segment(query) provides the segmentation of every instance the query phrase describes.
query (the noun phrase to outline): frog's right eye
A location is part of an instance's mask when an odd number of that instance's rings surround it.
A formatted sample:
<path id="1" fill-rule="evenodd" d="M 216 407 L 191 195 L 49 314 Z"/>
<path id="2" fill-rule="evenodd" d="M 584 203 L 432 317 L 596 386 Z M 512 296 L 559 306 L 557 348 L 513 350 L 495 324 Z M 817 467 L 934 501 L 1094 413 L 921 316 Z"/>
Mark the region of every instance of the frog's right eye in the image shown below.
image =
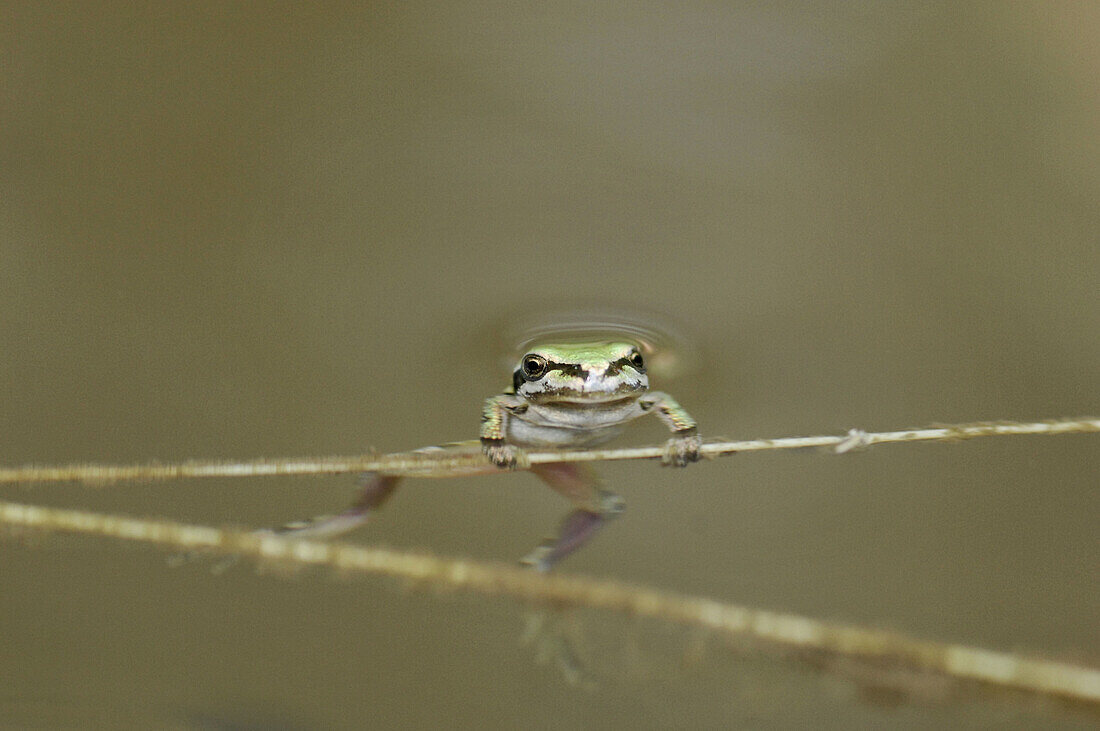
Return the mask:
<path id="1" fill-rule="evenodd" d="M 547 362 L 545 358 L 536 354 L 526 354 L 521 361 L 521 371 L 525 380 L 530 381 L 538 380 L 546 374 L 547 368 Z"/>

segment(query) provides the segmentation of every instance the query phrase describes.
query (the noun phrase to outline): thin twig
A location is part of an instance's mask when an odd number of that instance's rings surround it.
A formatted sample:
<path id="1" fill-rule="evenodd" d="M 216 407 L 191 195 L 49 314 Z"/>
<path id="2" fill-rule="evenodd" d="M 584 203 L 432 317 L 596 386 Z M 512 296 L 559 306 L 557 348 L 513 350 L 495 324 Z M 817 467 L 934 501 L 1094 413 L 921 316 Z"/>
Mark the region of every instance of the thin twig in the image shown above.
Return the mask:
<path id="1" fill-rule="evenodd" d="M 188 461 L 179 463 L 135 465 L 106 465 L 84 464 L 60 466 L 33 466 L 0 468 L 0 483 L 82 482 L 96 486 L 124 481 L 157 481 L 184 478 L 343 474 L 361 472 L 378 472 L 394 475 L 424 477 L 449 477 L 498 471 L 489 464 L 476 446 L 462 449 L 341 457 L 261 459 L 252 461 Z M 831 448 L 839 453 L 883 443 L 926 441 L 949 441 L 991 436 L 1086 433 L 1100 432 L 1100 417 L 1076 417 L 1024 423 L 1002 421 L 947 425 L 877 433 L 854 430 L 843 436 L 819 436 L 708 442 L 701 449 L 706 458 L 746 452 L 819 447 Z M 661 459 L 664 453 L 663 445 L 637 448 L 539 452 L 529 453 L 531 463 Z"/>
<path id="2" fill-rule="evenodd" d="M 962 682 L 1062 699 L 1094 709 L 1100 706 L 1100 669 L 958 645 L 926 641 L 891 632 L 825 622 L 816 619 L 744 607 L 607 580 L 557 574 L 545 575 L 511 566 L 336 543 L 295 540 L 243 531 L 12 503 L 0 501 L 0 524 L 13 528 L 79 533 L 162 546 L 182 551 L 207 551 L 302 566 L 324 566 L 344 572 L 397 577 L 443 589 L 455 589 L 561 607 L 583 607 L 610 611 L 703 629 L 737 640 L 753 642 L 765 653 L 802 656 L 829 670 L 827 660 L 854 661 Z"/>

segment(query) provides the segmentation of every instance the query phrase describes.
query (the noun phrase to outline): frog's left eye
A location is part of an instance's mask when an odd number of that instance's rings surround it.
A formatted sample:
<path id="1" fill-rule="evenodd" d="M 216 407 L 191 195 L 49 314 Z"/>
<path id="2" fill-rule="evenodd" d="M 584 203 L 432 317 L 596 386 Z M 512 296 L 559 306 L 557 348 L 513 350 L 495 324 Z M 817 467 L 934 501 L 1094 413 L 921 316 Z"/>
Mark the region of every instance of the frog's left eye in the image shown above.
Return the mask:
<path id="1" fill-rule="evenodd" d="M 645 364 L 641 353 L 635 350 L 630 354 L 629 359 L 630 364 L 638 371 L 641 373 L 645 373 Z"/>
<path id="2" fill-rule="evenodd" d="M 547 370 L 547 362 L 545 358 L 536 354 L 526 354 L 521 361 L 521 368 L 522 374 L 525 380 L 532 381 L 537 380 L 544 376 Z"/>

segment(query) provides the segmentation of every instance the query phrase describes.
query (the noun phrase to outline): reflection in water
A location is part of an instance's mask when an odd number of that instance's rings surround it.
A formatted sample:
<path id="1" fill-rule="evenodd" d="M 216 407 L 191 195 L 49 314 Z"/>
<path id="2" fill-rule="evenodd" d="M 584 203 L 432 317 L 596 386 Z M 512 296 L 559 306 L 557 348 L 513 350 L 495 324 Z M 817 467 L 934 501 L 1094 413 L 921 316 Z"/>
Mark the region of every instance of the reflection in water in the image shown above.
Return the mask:
<path id="1" fill-rule="evenodd" d="M 183 713 L 178 722 L 182 728 L 191 731 L 304 731 L 326 727 L 326 724 L 310 723 L 292 718 L 302 714 L 280 713 L 273 711 L 270 707 L 256 708 L 252 713 L 242 709 L 222 711 L 193 711 Z"/>
<path id="2" fill-rule="evenodd" d="M 605 340 L 627 340 L 639 346 L 645 355 L 649 373 L 666 380 L 692 375 L 704 365 L 700 353 L 701 339 L 696 329 L 668 314 L 641 307 L 629 308 L 622 304 L 586 307 L 565 307 L 552 302 L 545 307 L 524 315 L 518 315 L 491 329 L 497 341 L 496 348 L 509 368 L 514 364 L 515 357 L 536 343 Z"/>

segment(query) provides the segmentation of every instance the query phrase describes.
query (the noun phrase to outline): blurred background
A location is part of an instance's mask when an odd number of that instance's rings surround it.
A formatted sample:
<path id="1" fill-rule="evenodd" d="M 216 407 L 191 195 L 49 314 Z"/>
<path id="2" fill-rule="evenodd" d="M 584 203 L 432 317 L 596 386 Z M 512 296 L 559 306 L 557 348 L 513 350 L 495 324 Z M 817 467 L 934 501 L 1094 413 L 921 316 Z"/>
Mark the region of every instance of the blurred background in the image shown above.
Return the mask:
<path id="1" fill-rule="evenodd" d="M 107 4 L 7 2 L 0 13 L 0 462 L 7 464 L 242 458 L 393 451 L 476 436 L 481 400 L 507 385 L 496 336 L 513 316 L 594 301 L 661 311 L 688 324 L 702 354 L 700 370 L 663 387 L 690 409 L 707 437 L 789 436 L 991 419 L 1025 420 L 1100 413 L 1100 116 L 1100 10 L 1091 4 L 1035 3 L 701 3 Z M 389 582 L 304 574 L 287 581 L 243 565 L 217 576 L 202 564 L 170 569 L 162 552 L 53 535 L 0 545 L 0 725 L 200 728 L 508 727 L 1084 727 L 1087 719 L 1050 708 L 969 700 L 871 702 L 854 684 L 784 664 L 736 659 L 719 645 L 685 632 L 581 613 L 575 618 L 598 689 L 576 690 L 519 644 L 522 611 L 510 603 L 405 591 Z M 1095 435 L 888 446 L 840 459 L 812 453 L 750 454 L 671 472 L 647 463 L 604 466 L 607 483 L 627 498 L 629 512 L 561 570 L 622 579 L 742 604 L 901 631 L 923 638 L 1100 663 L 1097 599 L 1098 454 Z M 352 541 L 511 562 L 552 530 L 568 506 L 529 475 L 407 482 L 379 519 Z M 343 507 L 355 487 L 350 477 L 4 490 L 4 499 L 221 525 L 266 526 Z M 627 441 L 649 444 L 665 437 L 657 424 L 633 428 Z"/>

